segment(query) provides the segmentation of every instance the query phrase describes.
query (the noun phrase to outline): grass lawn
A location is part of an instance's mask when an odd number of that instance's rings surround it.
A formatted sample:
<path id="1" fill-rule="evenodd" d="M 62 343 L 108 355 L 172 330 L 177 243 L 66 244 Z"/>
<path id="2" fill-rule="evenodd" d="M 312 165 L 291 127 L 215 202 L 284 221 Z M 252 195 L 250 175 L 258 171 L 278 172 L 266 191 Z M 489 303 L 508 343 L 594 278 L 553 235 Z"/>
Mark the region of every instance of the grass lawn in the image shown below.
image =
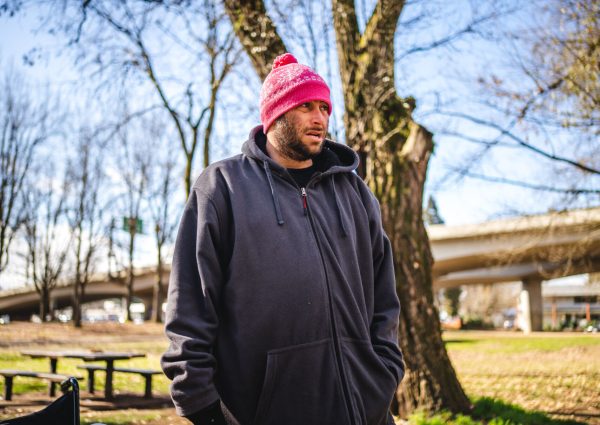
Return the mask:
<path id="1" fill-rule="evenodd" d="M 565 333 L 536 333 L 527 337 L 520 333 L 503 332 L 453 331 L 444 333 L 444 338 L 451 358 L 464 389 L 472 399 L 487 397 L 506 403 L 517 405 L 529 411 L 541 411 L 556 419 L 576 420 L 582 423 L 600 424 L 600 335 Z"/>
<path id="2" fill-rule="evenodd" d="M 461 425 L 481 424 L 500 425 L 516 424 L 551 425 L 574 423 L 600 424 L 600 336 L 577 334 L 536 334 L 527 338 L 519 333 L 459 331 L 444 334 L 450 356 L 465 390 L 474 402 L 474 419 L 470 417 L 454 417 L 444 412 L 431 419 L 415 414 L 408 423 L 422 425 L 452 424 Z M 24 369 L 48 371 L 48 359 L 30 359 L 19 355 L 20 351 L 27 349 L 85 349 L 129 351 L 143 351 L 148 357 L 122 362 L 135 367 L 158 369 L 160 356 L 167 344 L 161 325 L 149 324 L 140 325 L 90 324 L 78 330 L 69 325 L 47 324 L 13 323 L 0 327 L 0 368 Z M 168 380 L 162 376 L 156 376 L 153 381 L 153 391 L 157 398 L 152 404 L 144 404 L 142 397 L 144 386 L 142 377 L 116 373 L 114 377 L 116 405 L 103 403 L 85 393 L 85 380 L 82 384 L 82 425 L 100 422 L 110 425 L 153 425 L 166 424 L 181 425 L 189 423 L 176 416 L 168 398 Z M 36 410 L 49 401 L 46 383 L 24 378 L 15 378 L 13 402 L 0 401 L 0 419 L 14 417 Z M 75 367 L 83 362 L 76 359 L 60 359 L 58 372 L 86 376 Z M 99 373 L 96 384 L 97 394 L 103 391 L 104 375 Z M 2 379 L 0 381 L 0 395 L 4 391 Z"/>

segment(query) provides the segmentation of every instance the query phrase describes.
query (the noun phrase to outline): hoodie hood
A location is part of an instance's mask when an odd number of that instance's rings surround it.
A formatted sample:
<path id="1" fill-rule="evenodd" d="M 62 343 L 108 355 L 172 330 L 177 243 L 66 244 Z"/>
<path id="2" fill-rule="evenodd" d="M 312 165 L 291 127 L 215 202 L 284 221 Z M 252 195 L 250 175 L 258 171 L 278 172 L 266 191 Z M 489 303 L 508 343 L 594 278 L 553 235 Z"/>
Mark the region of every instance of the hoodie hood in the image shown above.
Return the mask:
<path id="1" fill-rule="evenodd" d="M 352 172 L 359 166 L 359 157 L 351 148 L 345 145 L 326 139 L 325 140 L 321 153 L 313 160 L 318 171 L 326 175 L 331 173 L 346 172 Z M 271 169 L 278 172 L 287 174 L 285 168 L 278 164 L 267 155 L 263 150 L 266 143 L 266 135 L 264 134 L 262 124 L 252 129 L 248 139 L 242 146 L 242 153 L 249 157 L 262 162 L 266 161 Z"/>
<path id="2" fill-rule="evenodd" d="M 243 144 L 242 149 L 243 154 L 262 163 L 269 184 L 278 226 L 285 223 L 281 210 L 279 198 L 273 182 L 272 171 L 289 181 L 295 183 L 287 170 L 273 160 L 265 153 L 267 140 L 261 124 L 252 130 L 248 140 Z M 317 173 L 310 182 L 323 179 L 324 177 L 338 173 L 352 172 L 358 167 L 359 161 L 358 155 L 350 148 L 344 145 L 325 139 L 321 153 L 313 159 Z M 335 179 L 328 179 L 333 191 L 339 226 L 341 234 L 346 237 L 347 231 L 343 221 L 340 203 L 335 185 Z"/>

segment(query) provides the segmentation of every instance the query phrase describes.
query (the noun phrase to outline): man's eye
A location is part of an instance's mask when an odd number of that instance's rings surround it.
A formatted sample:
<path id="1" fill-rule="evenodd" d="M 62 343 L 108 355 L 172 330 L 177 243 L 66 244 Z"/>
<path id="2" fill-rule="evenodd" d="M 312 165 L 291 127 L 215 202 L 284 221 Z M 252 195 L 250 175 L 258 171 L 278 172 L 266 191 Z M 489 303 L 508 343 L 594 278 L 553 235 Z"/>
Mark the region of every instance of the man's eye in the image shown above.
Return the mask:
<path id="1" fill-rule="evenodd" d="M 322 105 L 321 108 L 321 110 L 326 112 L 329 113 L 329 109 L 328 105 Z"/>

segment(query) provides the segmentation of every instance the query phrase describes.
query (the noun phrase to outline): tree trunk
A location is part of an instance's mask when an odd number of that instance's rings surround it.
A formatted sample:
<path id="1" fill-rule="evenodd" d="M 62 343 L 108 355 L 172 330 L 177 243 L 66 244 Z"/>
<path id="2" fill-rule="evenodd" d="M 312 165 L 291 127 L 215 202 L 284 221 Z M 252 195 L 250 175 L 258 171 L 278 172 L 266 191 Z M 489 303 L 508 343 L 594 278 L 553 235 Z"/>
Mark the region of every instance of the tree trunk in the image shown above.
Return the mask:
<path id="1" fill-rule="evenodd" d="M 134 250 L 135 234 L 136 230 L 135 225 L 130 223 L 130 229 L 129 252 L 129 265 L 127 281 L 127 285 L 126 306 L 127 321 L 132 321 L 131 310 L 131 305 L 133 301 L 133 293 L 134 277 L 133 260 Z M 130 219 L 131 222 L 133 219 Z"/>
<path id="2" fill-rule="evenodd" d="M 283 54 L 287 51 L 285 45 L 278 34 L 274 24 L 267 12 L 263 0 L 225 0 L 225 7 L 237 36 L 248 55 L 254 67 L 261 79 L 264 79 L 271 69 L 272 63 L 276 56 Z"/>
<path id="3" fill-rule="evenodd" d="M 50 290 L 46 285 L 42 284 L 42 287 L 40 293 L 40 311 L 39 309 L 40 319 L 44 322 L 49 321 L 48 317 L 50 314 Z"/>
<path id="4" fill-rule="evenodd" d="M 157 323 L 162 323 L 162 305 L 164 301 L 164 288 L 162 279 L 163 269 L 163 265 L 161 252 L 161 248 L 159 245 L 158 249 L 157 274 L 157 278 L 154 287 L 153 295 L 152 312 L 152 316 L 151 320 Z"/>
<path id="5" fill-rule="evenodd" d="M 133 272 L 130 267 L 128 278 L 127 288 L 126 301 L 126 315 L 127 321 L 133 321 L 133 318 L 131 312 L 131 306 L 133 302 Z"/>
<path id="6" fill-rule="evenodd" d="M 74 291 L 72 309 L 73 309 L 72 316 L 73 323 L 74 327 L 78 328 L 82 328 L 82 304 L 81 283 L 78 278 L 74 283 Z"/>
<path id="7" fill-rule="evenodd" d="M 73 308 L 72 317 L 74 328 L 82 328 L 82 305 L 83 301 L 81 291 L 82 293 L 81 271 L 82 269 L 81 254 L 83 243 L 83 234 L 81 221 L 79 221 L 77 227 L 77 243 L 75 253 L 76 262 L 75 267 L 75 277 L 73 285 L 73 295 L 72 310 Z M 83 206 L 80 201 L 79 208 L 79 217 L 83 216 Z"/>
<path id="8" fill-rule="evenodd" d="M 375 180 L 382 184 L 372 184 L 381 202 L 382 218 L 394 250 L 397 292 L 402 306 L 400 325 L 400 345 L 405 356 L 406 374 L 397 393 L 398 414 L 403 418 L 418 409 L 434 412 L 443 409 L 464 412 L 469 410 L 470 404 L 457 378 L 442 341 L 438 311 L 434 304 L 431 273 L 433 261 L 428 238 L 422 218 L 422 197 L 428 162 L 433 147 L 432 135 L 416 123 L 411 123 L 409 137 L 401 149 L 389 151 L 383 149 L 377 151 L 378 167 L 371 172 Z M 386 168 L 380 164 L 390 164 Z"/>
<path id="9" fill-rule="evenodd" d="M 397 96 L 393 83 L 393 60 L 376 50 L 362 58 L 346 55 L 347 65 L 341 67 L 342 80 L 349 84 L 345 91 L 346 113 L 344 118 L 349 137 L 348 141 L 359 154 L 363 162 L 359 172 L 380 202 L 383 224 L 393 248 L 397 291 L 401 305 L 399 341 L 406 363 L 406 375 L 398 390 L 394 410 L 404 418 L 417 409 L 432 412 L 447 409 L 457 413 L 470 411 L 470 403 L 458 380 L 442 340 L 438 312 L 433 300 L 432 275 L 433 258 L 423 220 L 423 192 L 429 158 L 433 150 L 432 134 L 411 119 L 411 114 L 414 104 L 412 99 L 405 100 Z M 357 83 L 355 74 L 347 75 L 352 69 L 365 70 L 362 78 Z M 378 72 L 374 73 L 367 70 L 374 62 Z"/>
<path id="10" fill-rule="evenodd" d="M 347 132 L 347 141 L 359 154 L 363 163 L 359 171 L 380 202 L 383 224 L 392 244 L 394 255 L 397 291 L 402 307 L 400 319 L 399 340 L 405 357 L 406 373 L 397 393 L 397 413 L 403 418 L 418 409 L 433 412 L 446 409 L 456 412 L 470 411 L 470 403 L 457 378 L 442 340 L 438 313 L 433 301 L 432 274 L 433 259 L 422 216 L 423 192 L 429 158 L 433 150 L 432 134 L 412 120 L 412 112 L 415 106 L 413 99 L 400 97 L 395 89 L 394 35 L 403 7 L 403 2 L 378 2 L 363 34 L 359 33 L 353 2 L 348 0 L 332 0 L 345 108 L 344 122 Z"/>

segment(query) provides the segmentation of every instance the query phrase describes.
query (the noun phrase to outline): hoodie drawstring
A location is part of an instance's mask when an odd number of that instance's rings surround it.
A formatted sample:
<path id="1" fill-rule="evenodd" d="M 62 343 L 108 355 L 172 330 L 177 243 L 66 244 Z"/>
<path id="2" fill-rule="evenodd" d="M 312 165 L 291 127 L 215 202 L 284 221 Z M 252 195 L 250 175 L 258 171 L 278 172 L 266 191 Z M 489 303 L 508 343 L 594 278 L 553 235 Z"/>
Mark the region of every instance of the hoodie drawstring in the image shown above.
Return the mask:
<path id="1" fill-rule="evenodd" d="M 272 176 L 268 162 L 265 160 L 263 164 L 265 171 L 269 184 L 273 200 L 277 221 L 278 225 L 283 225 L 284 223 L 280 207 L 279 202 L 275 189 Z"/>
<path id="2" fill-rule="evenodd" d="M 285 223 L 283 219 L 279 202 L 279 199 L 276 192 L 270 167 L 267 160 L 263 161 L 263 165 L 267 178 L 271 192 L 272 197 L 276 215 L 278 225 L 282 225 Z M 341 231 L 342 237 L 347 237 L 347 230 L 344 223 L 342 212 L 335 185 L 335 176 L 330 177 L 333 192 L 336 209 L 339 225 Z"/>
<path id="3" fill-rule="evenodd" d="M 331 176 L 331 180 L 333 191 L 337 212 L 340 227 L 342 235 L 342 237 L 347 237 L 347 231 L 344 224 L 341 208 L 339 202 L 338 197 L 335 186 L 335 176 Z"/>

